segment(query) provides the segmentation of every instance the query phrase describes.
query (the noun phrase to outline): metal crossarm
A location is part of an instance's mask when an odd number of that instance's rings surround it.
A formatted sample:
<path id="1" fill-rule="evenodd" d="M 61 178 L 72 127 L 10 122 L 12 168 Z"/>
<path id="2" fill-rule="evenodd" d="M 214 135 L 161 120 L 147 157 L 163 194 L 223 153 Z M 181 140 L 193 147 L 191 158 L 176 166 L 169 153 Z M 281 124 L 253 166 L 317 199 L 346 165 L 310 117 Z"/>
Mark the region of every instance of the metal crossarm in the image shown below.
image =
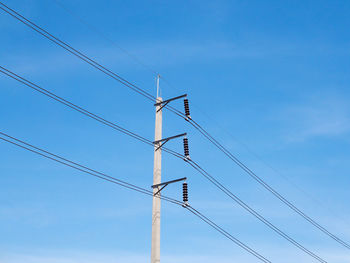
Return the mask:
<path id="1" fill-rule="evenodd" d="M 158 184 L 150 186 L 153 188 L 158 188 L 160 186 L 166 185 L 177 182 L 182 181 L 188 180 L 187 179 L 187 177 L 182 178 L 173 180 Z"/>
<path id="2" fill-rule="evenodd" d="M 188 133 L 185 133 L 181 134 L 173 136 L 159 140 L 153 142 L 154 145 L 158 145 L 158 147 L 156 148 L 156 152 L 159 149 L 166 143 L 170 140 L 173 139 L 180 137 L 186 136 L 187 134 Z"/>
<path id="3" fill-rule="evenodd" d="M 155 196 L 161 192 L 165 187 L 172 183 L 175 183 L 180 181 L 184 181 L 188 178 L 185 177 L 183 178 L 178 179 L 170 181 L 169 181 L 162 183 L 150 186 L 154 189 L 154 188 L 158 188 L 158 191 L 153 194 Z M 159 190 L 159 188 L 161 185 L 162 187 Z"/>
<path id="4" fill-rule="evenodd" d="M 164 104 L 164 103 L 168 103 L 174 100 L 179 99 L 185 97 L 187 97 L 187 94 L 182 94 L 184 95 L 176 96 L 178 97 L 171 98 L 167 100 L 162 101 L 155 104 L 154 105 L 154 106 L 158 106 Z"/>
<path id="5" fill-rule="evenodd" d="M 160 109 L 157 109 L 157 112 L 161 110 L 170 102 L 174 100 L 181 99 L 179 98 L 187 97 L 187 94 L 183 94 L 183 95 L 168 99 L 169 100 L 165 100 L 154 104 L 154 106 L 160 106 L 160 105 L 162 106 L 158 108 Z"/>

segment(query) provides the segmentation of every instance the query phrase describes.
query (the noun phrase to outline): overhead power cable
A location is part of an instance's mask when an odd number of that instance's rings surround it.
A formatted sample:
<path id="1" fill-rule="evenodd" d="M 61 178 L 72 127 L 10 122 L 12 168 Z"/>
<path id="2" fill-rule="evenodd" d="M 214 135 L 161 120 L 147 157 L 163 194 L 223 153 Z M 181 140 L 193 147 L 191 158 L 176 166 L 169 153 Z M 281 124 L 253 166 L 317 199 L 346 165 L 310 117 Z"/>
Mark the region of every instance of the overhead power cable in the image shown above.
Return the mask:
<path id="1" fill-rule="evenodd" d="M 185 160 L 191 166 L 201 174 L 220 190 L 227 195 L 247 211 L 266 225 L 289 242 L 304 252 L 313 257 L 321 262 L 326 262 L 318 256 L 303 246 L 273 224 L 257 212 L 235 195 L 195 162 L 191 159 L 186 158 L 186 157 L 163 146 L 162 145 L 162 149 L 178 158 Z M 145 138 L 121 127 L 116 124 L 104 119 L 101 117 L 81 107 L 76 105 L 61 97 L 60 97 L 53 93 L 35 84 L 5 68 L 0 65 L 0 71 L 10 77 L 35 90 L 87 116 L 121 132 L 149 145 L 154 146 L 152 142 Z"/>
<path id="2" fill-rule="evenodd" d="M 153 192 L 144 188 L 139 187 L 103 173 L 95 170 L 52 153 L 48 151 L 32 145 L 7 134 L 0 132 L 0 139 L 6 142 L 51 160 L 79 171 L 93 176 L 98 178 L 118 185 L 126 188 L 146 195 L 153 196 Z M 184 206 L 183 202 L 177 200 L 163 195 L 156 195 L 156 197 L 179 206 L 182 206 L 213 228 L 218 232 L 264 263 L 272 263 L 270 261 L 256 251 L 245 244 L 238 239 L 233 236 L 194 208 L 190 206 Z"/>
<path id="3" fill-rule="evenodd" d="M 107 181 L 112 182 L 126 188 L 133 190 L 149 195 L 153 196 L 153 192 L 151 191 L 123 181 L 116 178 L 87 167 L 52 153 L 48 151 L 35 146 L 24 141 L 14 137 L 0 131 L 0 139 L 7 142 L 27 150 L 59 163 L 80 171 L 96 177 Z M 165 199 L 175 204 L 182 204 L 182 202 L 176 200 L 162 195 L 162 196 L 158 198 Z"/>
<path id="4" fill-rule="evenodd" d="M 62 41 L 39 26 L 27 19 L 23 16 L 0 1 L 0 9 L 1 9 L 10 15 L 23 23 L 35 31 L 66 50 L 89 64 L 104 73 L 143 96 L 153 101 L 155 100 L 155 97 L 149 93 L 126 80 L 119 75 L 113 72 L 100 64 L 94 60 L 85 55 L 81 52 L 75 49 L 64 41 Z"/>
<path id="5" fill-rule="evenodd" d="M 202 220 L 218 231 L 225 236 L 237 244 L 241 247 L 246 250 L 249 250 L 251 254 L 253 254 L 262 261 L 265 262 L 271 262 L 254 251 L 238 240 L 226 231 L 205 216 L 197 210 L 190 206 L 189 206 L 187 207 L 186 207 L 189 211 L 197 216 Z"/>
<path id="6" fill-rule="evenodd" d="M 65 5 L 60 1 L 56 0 L 52 0 L 55 4 L 61 8 L 67 13 L 89 29 L 111 44 L 116 47 L 134 61 L 134 62 L 143 67 L 147 70 L 153 75 L 155 76 L 160 75 L 157 71 L 148 65 L 144 63 L 136 56 L 132 54 L 125 49 L 119 45 L 96 27 L 92 24 L 88 22 L 80 16 L 71 10 Z"/>
<path id="7" fill-rule="evenodd" d="M 350 245 L 346 242 L 332 233 L 294 205 L 264 181 L 239 160 L 203 128 L 193 120 L 188 118 L 181 112 L 170 106 L 164 107 L 181 117 L 185 119 L 212 143 L 221 151 L 267 190 L 310 223 L 337 242 L 350 250 Z M 37 32 L 76 56 L 94 67 L 104 73 L 152 101 L 158 100 L 154 96 L 121 77 L 115 73 L 85 55 L 59 39 L 18 13 L 1 2 L 0 3 L 0 8 L 4 11 L 20 21 Z"/>
<path id="8" fill-rule="evenodd" d="M 282 202 L 299 215 L 318 229 L 331 238 L 348 249 L 350 249 L 350 245 L 346 242 L 332 233 L 309 216 L 298 208 L 291 202 L 284 197 L 276 190 L 267 183 L 260 177 L 250 169 L 243 163 L 225 147 L 220 143 L 211 135 L 203 128 L 197 123 L 191 119 L 191 124 L 205 137 L 222 152 L 245 172 L 268 191 L 276 197 Z"/>
<path id="9" fill-rule="evenodd" d="M 268 220 L 247 204 L 243 201 L 236 195 L 234 194 L 226 187 L 217 180 L 205 170 L 195 162 L 191 160 L 188 160 L 188 163 L 214 185 L 220 190 L 224 193 L 235 202 L 247 211 L 252 215 L 271 229 L 279 235 L 295 246 L 302 251 L 312 257 L 318 261 L 324 263 L 328 262 L 323 259 L 314 253 L 298 242 L 283 231 Z"/>
<path id="10" fill-rule="evenodd" d="M 97 115 L 59 96 L 47 90 L 9 70 L 1 66 L 0 67 L 0 72 L 4 74 L 34 90 L 62 104 L 99 122 L 105 125 L 123 133 L 129 136 L 149 145 L 154 146 L 153 142 L 143 137 L 120 126 L 113 122 L 109 121 L 104 118 Z M 166 147 L 162 147 L 163 150 L 179 158 L 184 158 L 182 155 Z"/>
<path id="11" fill-rule="evenodd" d="M 71 10 L 59 0 L 51 0 L 54 2 L 64 10 L 70 15 L 84 25 L 90 30 L 98 35 L 110 43 L 115 46 L 128 56 L 138 64 L 142 66 L 154 75 L 158 75 L 163 81 L 167 85 L 171 88 L 179 90 L 173 86 L 170 82 L 155 69 L 152 68 L 148 65 L 144 63 L 137 57 L 132 54 L 112 40 L 96 27 L 85 20 L 75 12 Z M 310 199 L 315 202 L 322 207 L 328 210 L 332 213 L 334 213 L 329 207 L 325 207 L 321 202 L 317 200 L 308 193 L 285 176 L 279 172 L 273 167 L 267 163 L 246 145 L 240 141 L 240 144 L 244 146 L 248 152 L 249 152 L 266 166 L 287 181 L 291 185 Z M 327 233 L 328 229 L 320 229 L 320 230 L 346 247 L 348 244 L 342 244 L 343 240 L 336 240 L 338 239 L 335 235 L 333 238 L 332 233 Z M 234 138 L 230 132 L 226 131 L 230 137 Z M 206 114 L 205 115 L 210 119 L 215 122 L 215 120 L 211 118 Z M 225 129 L 222 126 L 221 129 Z M 342 219 L 345 223 L 347 222 Z M 315 227 L 319 227 L 315 225 Z"/>
<path id="12" fill-rule="evenodd" d="M 143 96 L 152 102 L 157 101 L 157 98 L 148 92 L 132 83 L 123 78 L 119 75 L 97 62 L 96 60 L 92 59 L 67 43 L 61 40 L 44 29 L 23 16 L 0 1 L 0 8 L 5 12 L 21 22 L 33 30 L 51 41 L 64 49 L 80 59 L 87 63 L 108 76 L 134 91 Z M 186 116 L 180 111 L 170 106 L 164 107 L 186 120 Z"/>

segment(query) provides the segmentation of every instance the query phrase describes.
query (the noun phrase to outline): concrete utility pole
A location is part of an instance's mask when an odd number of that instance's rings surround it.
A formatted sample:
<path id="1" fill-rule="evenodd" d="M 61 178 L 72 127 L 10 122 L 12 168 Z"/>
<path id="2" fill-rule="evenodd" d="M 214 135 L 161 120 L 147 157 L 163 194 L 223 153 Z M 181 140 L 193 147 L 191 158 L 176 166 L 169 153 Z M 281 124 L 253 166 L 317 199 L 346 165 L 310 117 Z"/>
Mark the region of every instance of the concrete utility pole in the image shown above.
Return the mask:
<path id="1" fill-rule="evenodd" d="M 152 223 L 152 233 L 151 256 L 151 263 L 160 263 L 160 228 L 161 206 L 161 199 L 153 196 Z M 154 158 L 153 181 L 153 185 L 160 184 L 161 182 L 161 152 L 162 150 L 160 146 L 162 142 L 158 142 L 160 143 L 154 145 Z M 162 105 L 156 106 L 155 131 L 155 141 L 158 141 L 162 139 Z M 157 102 L 163 101 L 159 94 L 159 80 L 160 76 L 158 74 L 157 79 Z M 158 190 L 157 188 L 153 188 L 153 194 L 156 194 Z M 160 195 L 160 191 L 157 195 Z"/>

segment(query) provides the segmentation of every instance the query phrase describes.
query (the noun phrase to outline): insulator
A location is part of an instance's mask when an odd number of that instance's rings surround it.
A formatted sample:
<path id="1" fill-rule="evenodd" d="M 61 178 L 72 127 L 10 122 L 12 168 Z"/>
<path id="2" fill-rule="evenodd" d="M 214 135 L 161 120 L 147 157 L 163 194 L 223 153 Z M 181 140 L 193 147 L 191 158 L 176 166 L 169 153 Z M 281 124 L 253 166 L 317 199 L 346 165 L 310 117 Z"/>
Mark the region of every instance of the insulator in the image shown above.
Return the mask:
<path id="1" fill-rule="evenodd" d="M 186 138 L 183 139 L 184 149 L 184 153 L 185 157 L 189 157 L 189 150 L 188 139 Z"/>
<path id="2" fill-rule="evenodd" d="M 186 203 L 188 202 L 188 187 L 187 183 L 183 183 L 183 202 Z"/>
<path id="3" fill-rule="evenodd" d="M 184 106 L 185 114 L 187 117 L 191 117 L 190 116 L 189 104 L 188 99 L 184 99 Z"/>

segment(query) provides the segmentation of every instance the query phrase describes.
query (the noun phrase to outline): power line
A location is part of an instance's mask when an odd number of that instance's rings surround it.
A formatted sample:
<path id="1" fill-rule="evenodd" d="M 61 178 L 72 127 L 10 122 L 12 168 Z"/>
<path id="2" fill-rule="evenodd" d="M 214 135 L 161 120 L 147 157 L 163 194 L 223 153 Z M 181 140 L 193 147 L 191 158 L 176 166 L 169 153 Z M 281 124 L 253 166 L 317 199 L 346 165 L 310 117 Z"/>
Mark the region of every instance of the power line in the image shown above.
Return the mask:
<path id="1" fill-rule="evenodd" d="M 293 210 L 321 231 L 333 239 L 347 248 L 350 249 L 350 245 L 338 237 L 333 234 L 299 209 L 275 190 L 253 172 L 215 139 L 208 132 L 192 119 L 188 119 L 183 113 L 170 106 L 166 106 L 166 108 L 181 117 L 185 119 L 221 151 L 267 190 L 274 195 Z M 42 35 L 71 53 L 94 67 L 104 73 L 152 101 L 157 99 L 152 95 L 121 77 L 88 57 L 54 36 L 42 28 L 38 26 L 18 13 L 1 2 L 0 3 L 0 9 L 1 9 L 12 16 Z"/>
<path id="2" fill-rule="evenodd" d="M 157 70 L 153 69 L 148 65 L 144 63 L 139 59 L 135 56 L 120 46 L 114 41 L 109 38 L 102 32 L 93 25 L 89 23 L 80 16 L 75 13 L 71 10 L 66 7 L 63 3 L 57 0 L 51 0 L 54 2 L 69 14 L 83 24 L 92 31 L 94 32 L 110 43 L 115 46 L 132 59 L 138 64 L 142 66 L 153 74 L 156 75 L 161 75 Z M 251 153 L 254 157 L 260 161 L 266 166 L 283 178 L 291 185 L 310 199 L 315 202 L 322 207 L 330 211 L 330 208 L 324 206 L 321 202 L 317 200 L 304 190 L 278 171 L 276 169 L 266 162 L 245 144 L 241 142 L 234 138 L 234 137 L 230 132 L 226 131 L 228 135 L 237 141 L 246 148 L 247 151 Z M 326 233 L 328 232 L 325 228 L 324 230 L 320 229 L 323 232 L 328 235 L 336 241 L 341 243 L 343 245 L 348 248 L 349 245 L 331 233 Z M 178 90 L 162 75 L 161 78 L 165 84 L 174 89 Z M 217 124 L 221 129 L 225 130 L 221 125 L 217 123 Z M 318 225 L 317 228 L 323 226 Z M 205 115 L 209 118 L 207 114 Z M 330 212 L 334 213 L 333 211 Z"/>
<path id="3" fill-rule="evenodd" d="M 234 242 L 244 249 L 247 250 L 251 251 L 252 255 L 254 252 L 254 255 L 264 262 L 270 262 L 270 261 L 258 254 L 256 254 L 256 252 L 252 250 L 240 241 L 238 240 L 226 231 L 209 219 L 197 210 L 190 206 L 186 207 L 189 211 L 197 216 L 202 220 L 221 233 Z"/>
<path id="4" fill-rule="evenodd" d="M 223 131 L 230 137 L 243 147 L 249 153 L 257 160 L 262 163 L 262 164 L 281 178 L 285 180 L 289 185 L 293 187 L 307 198 L 320 207 L 326 210 L 335 217 L 342 221 L 342 222 L 350 227 L 350 224 L 343 217 L 339 215 L 339 213 L 330 207 L 325 205 L 324 203 L 308 192 L 290 178 L 284 174 L 278 169 L 268 162 L 261 156 L 250 147 L 250 146 L 243 142 L 238 140 L 231 132 L 220 123 L 216 120 L 201 110 L 197 107 L 196 107 L 199 111 L 209 119 L 214 122 L 217 127 L 222 131 Z M 192 102 L 191 105 L 196 106 Z"/>
<path id="5" fill-rule="evenodd" d="M 6 5 L 0 1 L 0 9 L 1 9 L 10 15 L 29 27 L 35 31 L 66 50 L 77 57 L 81 59 L 102 72 L 116 80 L 131 89 L 150 100 L 154 101 L 157 99 L 153 95 L 140 88 L 123 78 L 119 75 L 113 72 L 87 56 L 81 52 L 75 49 L 71 46 L 65 42 L 59 39 L 41 27 L 32 22 L 17 12 Z"/>
<path id="6" fill-rule="evenodd" d="M 160 75 L 156 70 L 152 68 L 148 65 L 144 63 L 137 57 L 129 52 L 125 49 L 119 45 L 105 34 L 93 25 L 88 22 L 79 15 L 75 13 L 60 1 L 56 0 L 52 0 L 55 4 L 64 10 L 64 11 L 84 25 L 89 29 L 114 46 L 124 53 L 138 64 L 145 68 L 146 69 L 151 73 L 156 76 L 156 75 Z"/>
<path id="7" fill-rule="evenodd" d="M 52 153 L 48 151 L 32 145 L 7 134 L 0 132 L 0 139 L 6 142 L 51 160 L 79 171 L 93 176 L 98 178 L 121 186 L 126 188 L 146 195 L 153 196 L 153 192 L 148 190 L 126 182 L 106 174 L 87 167 Z M 257 258 L 261 261 L 265 263 L 272 263 L 270 261 L 256 251 L 245 244 L 238 239 L 233 236 L 194 208 L 190 206 L 184 206 L 184 205 L 183 202 L 177 200 L 163 195 L 156 195 L 156 197 L 179 206 L 183 206 L 188 210 L 217 231 L 224 236 L 245 250 L 249 253 Z"/>
<path id="8" fill-rule="evenodd" d="M 247 211 L 289 242 L 309 255 L 313 257 L 321 262 L 326 262 L 309 250 L 296 241 L 281 230 L 257 212 L 235 195 L 195 162 L 193 160 L 184 158 L 181 154 L 168 149 L 163 146 L 163 150 L 177 157 L 186 161 L 191 166 L 211 182 L 211 183 L 237 203 Z M 106 120 L 99 116 L 94 114 L 87 110 L 82 108 L 55 94 L 31 82 L 7 69 L 1 66 L 0 67 L 0 71 L 8 76 L 45 95 L 75 110 L 87 116 L 121 132 L 149 145 L 153 145 L 153 143 L 145 138 L 140 136 L 121 127 L 111 122 Z"/>
<path id="9" fill-rule="evenodd" d="M 47 90 L 42 88 L 7 69 L 1 66 L 0 67 L 0 72 L 12 78 L 33 89 L 67 106 L 84 114 L 104 124 L 113 128 L 117 127 L 117 130 L 122 132 L 139 140 L 143 142 L 153 146 L 152 142 L 138 135 L 127 130 L 96 115 L 62 98 Z M 68 166 L 82 171 L 82 169 L 87 169 L 89 174 L 108 181 L 116 179 L 104 174 L 100 173 L 96 171 L 80 165 L 76 163 L 70 161 L 66 159 L 50 153 L 46 151 L 24 142 L 1 132 L 0 134 L 17 141 L 30 147 L 43 152 L 57 158 L 61 159 L 60 164 L 62 161 L 71 163 Z M 161 148 L 168 152 L 181 159 L 183 159 L 183 156 L 164 147 Z M 150 191 L 145 193 L 143 189 L 137 187 L 136 191 L 150 195 L 154 194 Z M 24 147 L 26 149 L 33 152 L 41 155 L 50 159 L 55 160 L 55 158 L 50 158 L 44 155 L 37 152 Z M 136 190 L 134 185 L 125 187 Z M 123 186 L 126 182 L 118 182 L 116 183 Z M 216 228 L 211 221 L 211 223 L 209 223 L 212 227 Z M 75 165 L 79 167 L 77 168 L 71 166 L 71 165 Z M 221 233 L 223 233 L 223 230 L 217 229 Z M 199 218 L 203 218 L 203 215 L 199 215 Z M 168 201 L 177 202 L 174 200 L 166 200 Z M 207 218 L 203 221 L 209 222 Z M 227 237 L 227 233 L 223 234 Z M 232 239 L 232 236 L 227 238 Z M 8 142 L 8 140 L 2 139 Z M 190 210 L 192 213 L 194 211 Z M 238 244 L 241 246 L 243 244 Z M 14 144 L 18 146 L 18 144 Z M 98 175 L 94 174 L 97 173 Z"/>
<path id="10" fill-rule="evenodd" d="M 260 221 L 263 223 L 279 235 L 298 248 L 302 251 L 320 262 L 325 263 L 327 262 L 319 256 L 314 253 L 302 245 L 287 234 L 272 223 L 243 201 L 217 180 L 193 160 L 188 161 L 191 166 L 201 174 L 214 185 L 239 205 Z"/>
<path id="11" fill-rule="evenodd" d="M 59 0 L 52 0 L 53 2 L 65 11 L 71 16 L 87 27 L 91 31 L 98 35 L 105 40 L 117 48 L 128 56 L 138 64 L 145 68 L 154 75 L 159 75 L 160 77 L 167 86 L 171 88 L 179 91 L 179 89 L 175 87 L 169 82 L 167 78 L 160 74 L 156 69 L 152 68 L 137 57 L 122 47 L 112 40 L 104 33 L 95 26 L 85 20 L 79 15 L 75 12 L 70 9 Z M 335 212 L 328 207 L 324 206 L 324 204 L 320 201 L 316 199 L 299 186 L 284 175 L 271 165 L 264 160 L 256 153 L 249 147 L 244 143 L 238 140 L 226 129 L 218 122 L 207 114 L 201 110 L 195 104 L 191 104 L 201 111 L 201 113 L 216 124 L 220 129 L 225 131 L 229 136 L 240 144 L 252 155 L 263 164 L 286 181 L 288 183 L 311 200 L 316 203 L 321 207 L 325 209 L 334 214 Z M 341 219 L 342 221 L 347 224 L 342 217 Z"/>
<path id="12" fill-rule="evenodd" d="M 87 167 L 57 155 L 28 143 L 0 131 L 0 135 L 5 136 L 0 138 L 2 140 L 12 144 L 29 151 L 37 154 L 54 161 L 72 168 L 88 174 L 98 178 L 104 180 L 114 183 L 126 188 L 142 193 L 153 196 L 153 192 L 149 190 L 139 187 L 116 178 Z M 164 196 L 158 197 L 162 199 L 164 198 L 176 204 L 183 204 L 183 203 L 174 199 Z"/>
<path id="13" fill-rule="evenodd" d="M 157 101 L 157 98 L 148 92 L 132 83 L 123 78 L 119 75 L 109 69 L 98 63 L 98 62 L 79 51 L 67 43 L 61 40 L 44 29 L 23 16 L 0 1 L 0 8 L 5 12 L 21 22 L 38 33 L 64 49 L 75 56 L 94 67 L 95 68 L 105 74 L 146 98 L 152 102 Z M 186 116 L 180 111 L 170 106 L 166 106 L 167 109 L 186 120 Z"/>
<path id="14" fill-rule="evenodd" d="M 204 129 L 197 123 L 193 121 L 193 126 L 204 136 L 214 145 L 243 170 L 257 182 L 281 201 L 291 209 L 302 217 L 318 229 L 331 238 L 345 247 L 350 249 L 350 245 L 346 242 L 341 239 L 322 226 L 304 212 L 298 208 L 292 203 L 284 197 L 276 190 L 268 184 L 260 177 L 256 174 L 243 163 L 226 148 L 220 143 Z"/>
<path id="15" fill-rule="evenodd" d="M 153 142 L 143 137 L 112 122 L 107 120 L 102 117 L 95 114 L 67 100 L 47 90 L 9 70 L 1 66 L 0 67 L 0 72 L 15 80 L 40 93 L 68 107 L 107 126 L 112 128 L 140 141 L 149 145 L 154 146 Z M 163 150 L 179 158 L 184 158 L 184 156 L 166 147 L 162 147 Z"/>

